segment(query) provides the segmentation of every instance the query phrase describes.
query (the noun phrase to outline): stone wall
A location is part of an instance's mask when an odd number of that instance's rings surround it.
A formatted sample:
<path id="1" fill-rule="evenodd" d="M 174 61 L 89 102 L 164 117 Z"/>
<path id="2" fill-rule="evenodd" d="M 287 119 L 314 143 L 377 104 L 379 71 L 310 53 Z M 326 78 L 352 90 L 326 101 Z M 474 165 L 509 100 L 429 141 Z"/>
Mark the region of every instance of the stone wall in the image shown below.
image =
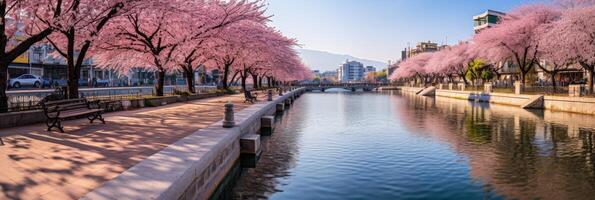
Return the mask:
<path id="1" fill-rule="evenodd" d="M 123 199 L 153 199 L 157 200 L 182 199 L 208 199 L 225 177 L 239 158 L 240 152 L 239 138 L 244 134 L 255 134 L 260 127 L 261 117 L 275 112 L 276 104 L 283 102 L 288 98 L 304 90 L 300 88 L 281 96 L 275 95 L 274 100 L 269 102 L 253 105 L 235 114 L 236 127 L 230 128 L 222 128 L 223 121 L 218 122 L 206 128 L 200 130 L 180 140 L 148 158 L 86 195 L 81 199 L 94 200 Z"/>
<path id="2" fill-rule="evenodd" d="M 464 91 L 439 90 L 438 90 L 436 92 L 436 96 L 446 97 L 459 99 L 463 99 L 475 101 L 494 103 L 501 104 L 517 106 L 521 106 L 534 97 L 534 95 L 521 95 L 501 93 L 490 93 L 490 94 L 482 92 Z"/>
<path id="3" fill-rule="evenodd" d="M 520 95 L 505 93 L 492 93 L 465 91 L 443 90 L 436 90 L 436 96 L 484 102 L 517 106 L 522 106 L 532 99 L 535 99 L 542 95 Z M 546 96 L 543 96 L 543 108 L 547 110 L 555 111 L 570 112 L 574 113 L 595 115 L 595 98 L 583 97 Z M 420 88 L 413 88 L 409 89 L 403 88 L 402 91 L 416 91 Z"/>
<path id="4" fill-rule="evenodd" d="M 416 93 L 416 94 L 423 90 L 425 88 L 419 87 L 401 87 L 401 91 L 406 92 Z"/>
<path id="5" fill-rule="evenodd" d="M 579 97 L 566 97 L 548 96 L 544 96 L 544 105 L 545 109 L 555 111 L 560 111 L 576 113 L 584 114 L 588 114 L 595 115 L 595 98 Z"/>
<path id="6" fill-rule="evenodd" d="M 22 126 L 32 124 L 41 123 L 46 121 L 46 118 L 42 110 L 34 110 L 32 111 L 27 111 L 11 113 L 0 113 L 0 128 L 6 128 Z"/>

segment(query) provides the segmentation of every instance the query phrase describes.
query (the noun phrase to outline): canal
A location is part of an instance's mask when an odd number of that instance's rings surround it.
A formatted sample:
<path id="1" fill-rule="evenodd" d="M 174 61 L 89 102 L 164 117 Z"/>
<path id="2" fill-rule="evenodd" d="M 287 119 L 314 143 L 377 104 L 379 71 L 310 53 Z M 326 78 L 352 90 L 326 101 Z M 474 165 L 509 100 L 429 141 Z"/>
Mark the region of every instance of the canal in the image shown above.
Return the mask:
<path id="1" fill-rule="evenodd" d="M 257 198 L 282 199 L 536 199 L 592 199 L 595 195 L 594 135 L 595 117 L 570 113 L 543 111 L 529 111 L 509 106 L 478 103 L 455 99 L 419 97 L 411 94 L 401 94 L 397 91 L 384 93 L 309 93 L 302 96 L 285 115 L 278 119 L 278 125 L 272 136 L 262 138 L 263 152 L 256 168 L 244 169 L 233 190 L 232 199 L 253 199 Z"/>

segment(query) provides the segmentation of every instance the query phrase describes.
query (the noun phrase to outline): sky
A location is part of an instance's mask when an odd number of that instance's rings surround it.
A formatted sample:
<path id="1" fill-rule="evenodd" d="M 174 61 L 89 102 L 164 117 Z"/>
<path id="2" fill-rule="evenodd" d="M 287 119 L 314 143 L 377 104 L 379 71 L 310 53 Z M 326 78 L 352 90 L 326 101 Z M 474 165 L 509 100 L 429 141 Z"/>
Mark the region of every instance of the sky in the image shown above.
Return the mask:
<path id="1" fill-rule="evenodd" d="M 473 24 L 472 17 L 482 13 L 488 9 L 506 12 L 519 5 L 532 2 L 537 0 L 268 0 L 267 14 L 272 15 L 272 25 L 289 37 L 296 38 L 303 48 L 342 54 L 348 54 L 352 56 L 386 62 L 400 58 L 400 52 L 410 44 L 414 47 L 417 42 L 430 40 L 442 44 L 446 42 L 453 44 L 459 41 L 470 39 L 473 34 Z"/>

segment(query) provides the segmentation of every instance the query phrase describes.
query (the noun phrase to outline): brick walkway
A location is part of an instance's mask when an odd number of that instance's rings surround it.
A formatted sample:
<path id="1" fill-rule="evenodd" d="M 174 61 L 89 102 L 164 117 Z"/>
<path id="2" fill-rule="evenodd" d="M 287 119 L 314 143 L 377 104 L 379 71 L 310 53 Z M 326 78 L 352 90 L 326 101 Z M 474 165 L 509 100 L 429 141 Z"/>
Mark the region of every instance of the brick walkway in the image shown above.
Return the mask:
<path id="1" fill-rule="evenodd" d="M 228 101 L 234 102 L 236 110 L 244 109 L 247 105 L 242 103 L 244 95 L 235 95 L 175 104 L 167 106 L 105 114 L 106 124 L 89 124 L 87 119 L 66 121 L 64 124 L 66 133 L 46 132 L 46 124 L 41 124 L 1 130 L 0 135 L 11 135 L 4 138 L 6 145 L 0 147 L 0 199 L 77 199 L 98 186 L 174 142 L 223 118 L 224 104 Z"/>

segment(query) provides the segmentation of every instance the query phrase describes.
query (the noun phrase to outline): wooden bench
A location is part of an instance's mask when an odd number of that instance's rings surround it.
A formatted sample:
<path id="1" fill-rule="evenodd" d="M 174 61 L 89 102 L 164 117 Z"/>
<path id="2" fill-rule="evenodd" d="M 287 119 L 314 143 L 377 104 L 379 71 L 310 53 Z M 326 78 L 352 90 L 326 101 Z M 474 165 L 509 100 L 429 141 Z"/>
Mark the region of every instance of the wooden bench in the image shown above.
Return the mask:
<path id="1" fill-rule="evenodd" d="M 100 120 L 104 125 L 105 123 L 103 116 L 102 118 L 103 109 L 99 108 L 98 102 L 96 101 L 91 102 L 84 98 L 78 99 L 72 99 L 53 101 L 44 101 L 40 102 L 44 111 L 45 116 L 47 117 L 47 121 L 48 131 L 50 131 L 54 127 L 58 128 L 62 132 L 64 132 L 62 124 L 63 120 L 82 117 L 87 117 L 92 124 L 95 119 Z"/>
<path id="2" fill-rule="evenodd" d="M 245 100 L 244 103 L 250 102 L 248 103 L 255 103 L 253 102 L 257 101 L 257 97 L 255 96 L 253 96 L 253 95 L 250 91 L 246 91 L 244 92 L 245 96 Z"/>

